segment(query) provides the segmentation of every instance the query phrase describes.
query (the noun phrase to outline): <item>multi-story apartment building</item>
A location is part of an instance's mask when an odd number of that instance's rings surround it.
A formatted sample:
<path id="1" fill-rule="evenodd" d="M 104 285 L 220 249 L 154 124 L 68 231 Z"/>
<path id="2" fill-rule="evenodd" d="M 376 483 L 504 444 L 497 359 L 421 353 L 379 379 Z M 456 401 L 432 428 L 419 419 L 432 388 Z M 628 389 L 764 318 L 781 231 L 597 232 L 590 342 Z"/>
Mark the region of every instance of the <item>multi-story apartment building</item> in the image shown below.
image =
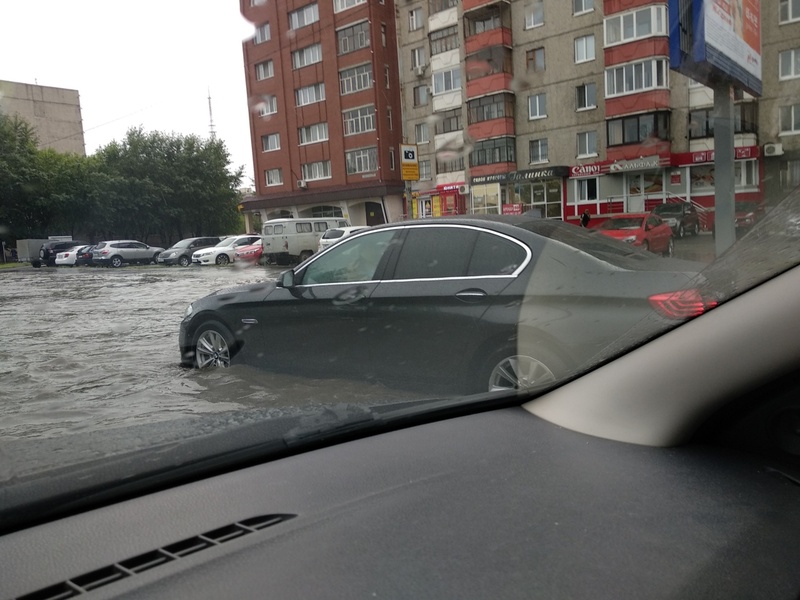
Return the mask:
<path id="1" fill-rule="evenodd" d="M 398 6 L 398 24 L 406 140 L 419 145 L 421 175 L 408 214 L 420 217 L 429 205 L 433 215 L 455 212 L 517 213 L 533 209 L 547 217 L 573 220 L 588 208 L 591 214 L 644 210 L 661 201 L 689 200 L 705 210 L 706 224 L 713 220 L 713 92 L 670 69 L 667 0 L 532 0 L 520 3 L 503 0 L 411 0 Z M 790 0 L 762 4 L 764 94 L 760 101 L 744 93 L 736 102 L 736 200 L 764 200 L 799 182 L 800 165 L 793 135 L 800 129 L 800 88 L 800 17 Z"/>
<path id="2" fill-rule="evenodd" d="M 59 152 L 85 155 L 85 145 L 79 93 L 75 90 L 8 81 L 0 81 L 0 112 L 9 115 L 17 115 L 35 128 L 38 141 L 39 148 L 49 148 Z"/>
<path id="3" fill-rule="evenodd" d="M 394 0 L 289 0 L 285 2 L 266 2 L 262 0 L 241 0 L 240 11 L 255 27 L 255 37 L 243 43 L 247 91 L 251 104 L 251 133 L 256 180 L 256 192 L 241 203 L 248 220 L 256 212 L 262 220 L 279 217 L 343 216 L 355 224 L 374 224 L 403 218 L 403 184 L 400 173 L 399 148 L 402 132 Z"/>

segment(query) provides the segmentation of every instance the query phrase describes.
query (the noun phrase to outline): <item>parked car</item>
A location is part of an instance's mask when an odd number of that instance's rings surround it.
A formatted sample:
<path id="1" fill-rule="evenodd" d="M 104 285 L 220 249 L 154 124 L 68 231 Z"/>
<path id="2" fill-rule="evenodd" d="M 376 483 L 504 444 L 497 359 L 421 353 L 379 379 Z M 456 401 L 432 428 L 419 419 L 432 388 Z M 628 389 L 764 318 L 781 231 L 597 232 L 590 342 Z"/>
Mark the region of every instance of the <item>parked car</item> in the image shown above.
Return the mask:
<path id="1" fill-rule="evenodd" d="M 72 240 L 53 240 L 45 242 L 40 248 L 39 253 L 40 264 L 51 266 L 55 266 L 57 254 L 74 247 L 88 244 L 84 241 Z"/>
<path id="2" fill-rule="evenodd" d="M 82 250 L 88 246 L 74 246 L 56 254 L 55 265 L 58 266 L 75 266 L 78 254 Z"/>
<path id="3" fill-rule="evenodd" d="M 192 264 L 192 256 L 194 252 L 217 245 L 223 239 L 218 236 L 212 237 L 196 237 L 183 239 L 161 253 L 158 258 L 157 263 L 169 266 L 174 265 L 179 265 L 186 268 Z"/>
<path id="4" fill-rule="evenodd" d="M 765 216 L 765 209 L 763 203 L 752 201 L 737 201 L 735 204 L 735 228 L 736 236 L 741 236 L 749 232 L 753 227 L 757 223 Z M 712 233 L 715 237 L 716 231 L 716 218 L 712 227 Z"/>
<path id="5" fill-rule="evenodd" d="M 633 250 L 627 245 L 561 222 L 521 217 L 451 218 L 377 226 L 354 234 L 283 274 L 279 281 L 261 283 L 207 296 L 191 304 L 180 328 L 181 362 L 187 366 L 225 366 L 237 362 L 302 376 L 367 378 L 390 386 L 477 392 L 492 389 L 515 389 L 561 378 L 588 360 L 630 326 L 648 319 L 666 320 L 686 317 L 678 300 L 690 295 L 700 265 L 676 260 L 667 261 Z M 311 322 L 313 335 L 296 334 Z M 318 343 L 320 339 L 340 341 L 336 345 Z M 574 272 L 586 273 L 576 280 Z"/>
<path id="6" fill-rule="evenodd" d="M 257 265 L 261 262 L 263 255 L 263 246 L 262 239 L 259 239 L 252 244 L 238 247 L 235 252 L 235 261 L 238 262 L 248 264 Z"/>
<path id="7" fill-rule="evenodd" d="M 75 265 L 78 266 L 89 266 L 93 265 L 93 259 L 92 252 L 96 245 L 88 245 L 82 247 L 77 253 Z"/>
<path id="8" fill-rule="evenodd" d="M 357 231 L 364 230 L 367 226 L 350 226 L 346 227 L 338 227 L 329 229 L 323 233 L 318 244 L 318 251 L 321 251 Z"/>
<path id="9" fill-rule="evenodd" d="M 666 202 L 655 207 L 652 212 L 661 217 L 671 228 L 674 236 L 682 239 L 687 232 L 693 235 L 698 235 L 701 228 L 699 216 L 695 207 L 691 202 L 680 201 L 676 202 Z"/>
<path id="10" fill-rule="evenodd" d="M 252 244 L 261 239 L 260 235 L 250 234 L 244 234 L 223 239 L 217 245 L 197 251 L 192 254 L 192 263 L 199 265 L 227 265 L 235 260 L 235 252 L 240 247 Z"/>
<path id="11" fill-rule="evenodd" d="M 121 267 L 124 263 L 133 264 L 145 264 L 156 263 L 159 254 L 164 251 L 164 248 L 151 246 L 137 240 L 112 240 L 99 242 L 92 251 L 92 260 L 93 264 L 101 266 Z"/>
<path id="12" fill-rule="evenodd" d="M 674 242 L 671 228 L 658 215 L 651 213 L 627 213 L 623 214 L 612 215 L 596 228 L 601 234 L 630 244 L 651 252 L 669 257 L 674 255 Z"/>
<path id="13" fill-rule="evenodd" d="M 337 227 L 346 227 L 350 226 L 349 222 L 343 218 L 331 217 L 320 217 L 318 218 L 281 218 L 269 220 L 264 223 L 262 228 L 264 252 L 269 262 L 281 265 L 287 265 L 293 262 L 302 262 L 312 255 L 317 250 L 320 238 L 327 230 Z"/>

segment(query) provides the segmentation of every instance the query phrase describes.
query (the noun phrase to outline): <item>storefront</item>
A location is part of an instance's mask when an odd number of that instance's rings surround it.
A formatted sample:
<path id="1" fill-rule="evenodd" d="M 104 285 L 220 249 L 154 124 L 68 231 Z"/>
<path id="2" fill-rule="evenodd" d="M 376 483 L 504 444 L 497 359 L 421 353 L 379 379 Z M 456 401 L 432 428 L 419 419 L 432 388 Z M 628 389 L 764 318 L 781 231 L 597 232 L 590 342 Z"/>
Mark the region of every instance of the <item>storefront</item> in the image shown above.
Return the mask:
<path id="1" fill-rule="evenodd" d="M 466 213 L 466 196 L 469 192 L 468 187 L 462 183 L 440 185 L 432 190 L 412 192 L 407 208 L 407 213 L 411 219 L 447 216 L 452 216 Z"/>
<path id="2" fill-rule="evenodd" d="M 528 170 L 474 177 L 470 184 L 470 213 L 475 214 L 521 214 L 532 211 L 544 218 L 563 219 L 564 182 L 569 173 L 568 167 L 551 167 L 551 168 Z"/>

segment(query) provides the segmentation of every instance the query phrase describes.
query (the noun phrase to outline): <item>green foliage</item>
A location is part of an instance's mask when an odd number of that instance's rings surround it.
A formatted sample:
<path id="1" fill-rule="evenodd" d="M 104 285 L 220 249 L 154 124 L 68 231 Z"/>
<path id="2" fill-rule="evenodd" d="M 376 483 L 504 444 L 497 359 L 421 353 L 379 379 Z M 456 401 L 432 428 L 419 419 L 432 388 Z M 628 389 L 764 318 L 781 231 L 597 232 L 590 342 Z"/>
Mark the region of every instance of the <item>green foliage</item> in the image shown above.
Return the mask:
<path id="1" fill-rule="evenodd" d="M 241 230 L 240 217 L 237 211 L 242 168 L 229 172 L 230 156 L 222 141 L 158 132 L 144 132 L 142 128 L 130 129 L 121 142 L 115 141 L 99 149 L 95 155 L 88 157 L 37 149 L 34 129 L 20 119 L 0 116 L 0 236 L 13 239 L 59 234 L 96 240 L 122 238 L 150 239 L 156 235 L 164 245 L 185 237 L 220 234 Z"/>

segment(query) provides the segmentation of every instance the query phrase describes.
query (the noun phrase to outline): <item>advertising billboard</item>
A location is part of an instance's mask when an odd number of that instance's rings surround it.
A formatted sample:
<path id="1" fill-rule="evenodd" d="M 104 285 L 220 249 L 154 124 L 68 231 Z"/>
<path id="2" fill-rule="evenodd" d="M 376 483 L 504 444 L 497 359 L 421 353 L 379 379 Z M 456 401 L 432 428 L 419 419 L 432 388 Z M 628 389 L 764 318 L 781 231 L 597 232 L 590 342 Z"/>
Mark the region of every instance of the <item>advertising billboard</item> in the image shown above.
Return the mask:
<path id="1" fill-rule="evenodd" d="M 761 0 L 669 0 L 670 26 L 670 62 L 673 69 L 711 87 L 716 83 L 728 83 L 759 97 L 762 91 L 761 28 Z"/>

